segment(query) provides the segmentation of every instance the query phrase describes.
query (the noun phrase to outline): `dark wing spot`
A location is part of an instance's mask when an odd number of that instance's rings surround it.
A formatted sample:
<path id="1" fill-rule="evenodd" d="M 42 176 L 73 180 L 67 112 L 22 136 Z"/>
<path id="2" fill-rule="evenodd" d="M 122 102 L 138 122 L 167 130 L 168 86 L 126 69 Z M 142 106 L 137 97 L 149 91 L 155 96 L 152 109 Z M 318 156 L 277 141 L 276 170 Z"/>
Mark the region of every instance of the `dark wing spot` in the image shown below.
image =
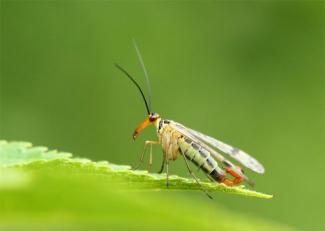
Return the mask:
<path id="1" fill-rule="evenodd" d="M 240 150 L 237 148 L 233 147 L 231 151 L 232 154 L 235 155 L 239 154 Z"/>
<path id="2" fill-rule="evenodd" d="M 164 124 L 169 124 L 171 122 L 168 120 L 164 120 Z"/>
<path id="3" fill-rule="evenodd" d="M 185 138 L 185 142 L 189 144 L 193 143 L 191 142 L 193 141 L 188 138 Z"/>

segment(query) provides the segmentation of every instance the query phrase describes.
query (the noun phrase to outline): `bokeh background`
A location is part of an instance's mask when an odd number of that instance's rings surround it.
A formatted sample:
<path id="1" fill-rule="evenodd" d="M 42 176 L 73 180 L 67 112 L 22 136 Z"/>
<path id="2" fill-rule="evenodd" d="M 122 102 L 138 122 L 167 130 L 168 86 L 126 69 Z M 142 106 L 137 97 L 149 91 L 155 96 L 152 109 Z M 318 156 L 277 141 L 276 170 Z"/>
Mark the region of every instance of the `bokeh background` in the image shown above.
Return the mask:
<path id="1" fill-rule="evenodd" d="M 145 87 L 144 78 L 132 44 L 132 38 L 136 38 L 151 78 L 153 110 L 160 113 L 162 117 L 172 119 L 241 148 L 252 154 L 266 166 L 266 172 L 263 176 L 248 172 L 249 176 L 256 181 L 256 190 L 274 194 L 274 200 L 264 201 L 217 193 L 214 199 L 229 209 L 289 225 L 302 230 L 324 230 L 324 155 L 325 122 L 324 93 L 325 59 L 324 12 L 325 6 L 323 1 L 303 2 L 276 2 L 162 1 L 157 2 L 145 1 L 11 1 L 1 0 L 1 62 L 0 103 L 0 139 L 29 141 L 35 144 L 71 152 L 78 156 L 98 160 L 106 160 L 119 164 L 136 165 L 144 140 L 155 138 L 154 128 L 146 129 L 136 142 L 132 142 L 131 135 L 135 126 L 145 118 L 146 112 L 141 98 L 135 87 L 114 67 L 114 61 L 123 66 Z M 183 161 L 177 161 L 169 167 L 172 173 L 188 176 Z M 208 200 L 198 192 L 183 192 L 184 198 L 197 203 Z M 162 157 L 160 147 L 155 147 L 153 172 L 158 170 Z"/>

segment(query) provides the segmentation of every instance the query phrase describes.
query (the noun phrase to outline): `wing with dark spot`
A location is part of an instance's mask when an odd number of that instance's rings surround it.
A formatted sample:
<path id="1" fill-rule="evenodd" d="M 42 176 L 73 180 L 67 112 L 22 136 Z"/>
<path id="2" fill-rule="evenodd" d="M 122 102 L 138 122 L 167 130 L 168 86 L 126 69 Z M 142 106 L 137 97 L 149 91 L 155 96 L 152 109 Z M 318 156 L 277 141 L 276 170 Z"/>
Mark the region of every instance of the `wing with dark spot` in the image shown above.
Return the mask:
<path id="1" fill-rule="evenodd" d="M 224 143 L 218 140 L 207 135 L 201 133 L 192 129 L 188 128 L 189 132 L 193 135 L 200 140 L 213 147 L 221 151 L 226 154 L 230 155 L 230 156 L 238 161 L 248 168 L 256 172 L 261 174 L 265 172 L 265 170 L 262 164 L 258 162 L 255 158 L 251 157 L 250 155 L 243 151 L 230 145 Z"/>
<path id="2" fill-rule="evenodd" d="M 253 185 L 253 184 L 243 172 L 221 154 L 220 154 L 218 150 L 215 149 L 211 146 L 192 133 L 190 129 L 181 124 L 171 120 L 169 126 L 181 133 L 184 137 L 186 142 L 190 143 L 194 142 L 200 145 L 211 154 L 212 157 L 216 160 L 222 163 L 229 168 L 230 168 L 244 179 L 248 184 Z"/>

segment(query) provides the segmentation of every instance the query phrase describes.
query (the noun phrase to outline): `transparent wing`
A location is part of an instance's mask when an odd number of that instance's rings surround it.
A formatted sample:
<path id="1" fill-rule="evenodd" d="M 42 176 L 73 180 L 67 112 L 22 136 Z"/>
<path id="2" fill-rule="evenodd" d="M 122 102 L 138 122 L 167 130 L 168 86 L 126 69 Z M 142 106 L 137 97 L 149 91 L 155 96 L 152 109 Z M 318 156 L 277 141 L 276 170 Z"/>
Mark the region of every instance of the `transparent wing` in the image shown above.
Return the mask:
<path id="1" fill-rule="evenodd" d="M 174 129 L 176 130 L 182 134 L 186 137 L 190 139 L 194 142 L 200 145 L 205 149 L 210 152 L 213 157 L 217 160 L 224 164 L 229 168 L 230 168 L 239 175 L 248 183 L 252 186 L 255 184 L 250 180 L 248 178 L 243 172 L 232 163 L 228 160 L 216 150 L 215 150 L 192 133 L 190 129 L 181 124 L 174 121 L 170 121 L 169 125 Z"/>
<path id="2" fill-rule="evenodd" d="M 224 143 L 214 138 L 207 135 L 201 133 L 192 129 L 188 128 L 183 125 L 173 122 L 179 125 L 176 126 L 184 127 L 190 134 L 198 139 L 203 142 L 229 155 L 233 158 L 235 159 L 248 168 L 256 172 L 261 174 L 265 172 L 265 170 L 262 164 L 245 152 L 241 150 L 230 145 Z"/>
<path id="3" fill-rule="evenodd" d="M 255 158 L 251 157 L 250 155 L 243 151 L 230 145 L 224 143 L 214 138 L 207 135 L 201 133 L 192 129 L 189 129 L 190 133 L 204 142 L 212 146 L 229 155 L 241 163 L 248 168 L 256 172 L 261 174 L 265 172 L 265 170 L 262 164 L 258 162 Z"/>

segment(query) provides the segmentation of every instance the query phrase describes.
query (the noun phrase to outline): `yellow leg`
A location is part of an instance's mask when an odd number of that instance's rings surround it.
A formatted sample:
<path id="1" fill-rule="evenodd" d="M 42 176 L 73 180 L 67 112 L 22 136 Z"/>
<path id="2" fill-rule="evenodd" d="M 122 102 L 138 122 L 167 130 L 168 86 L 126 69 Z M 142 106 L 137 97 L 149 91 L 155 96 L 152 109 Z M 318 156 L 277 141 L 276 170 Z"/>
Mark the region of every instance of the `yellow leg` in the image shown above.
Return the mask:
<path id="1" fill-rule="evenodd" d="M 155 144 L 160 144 L 160 142 L 158 141 L 151 141 L 147 140 L 146 142 L 145 140 L 145 143 L 143 151 L 140 157 L 139 164 L 134 168 L 137 169 L 143 164 L 144 157 L 147 149 L 148 144 L 150 144 L 150 151 L 149 162 L 148 169 L 151 168 L 152 164 L 152 145 Z"/>

